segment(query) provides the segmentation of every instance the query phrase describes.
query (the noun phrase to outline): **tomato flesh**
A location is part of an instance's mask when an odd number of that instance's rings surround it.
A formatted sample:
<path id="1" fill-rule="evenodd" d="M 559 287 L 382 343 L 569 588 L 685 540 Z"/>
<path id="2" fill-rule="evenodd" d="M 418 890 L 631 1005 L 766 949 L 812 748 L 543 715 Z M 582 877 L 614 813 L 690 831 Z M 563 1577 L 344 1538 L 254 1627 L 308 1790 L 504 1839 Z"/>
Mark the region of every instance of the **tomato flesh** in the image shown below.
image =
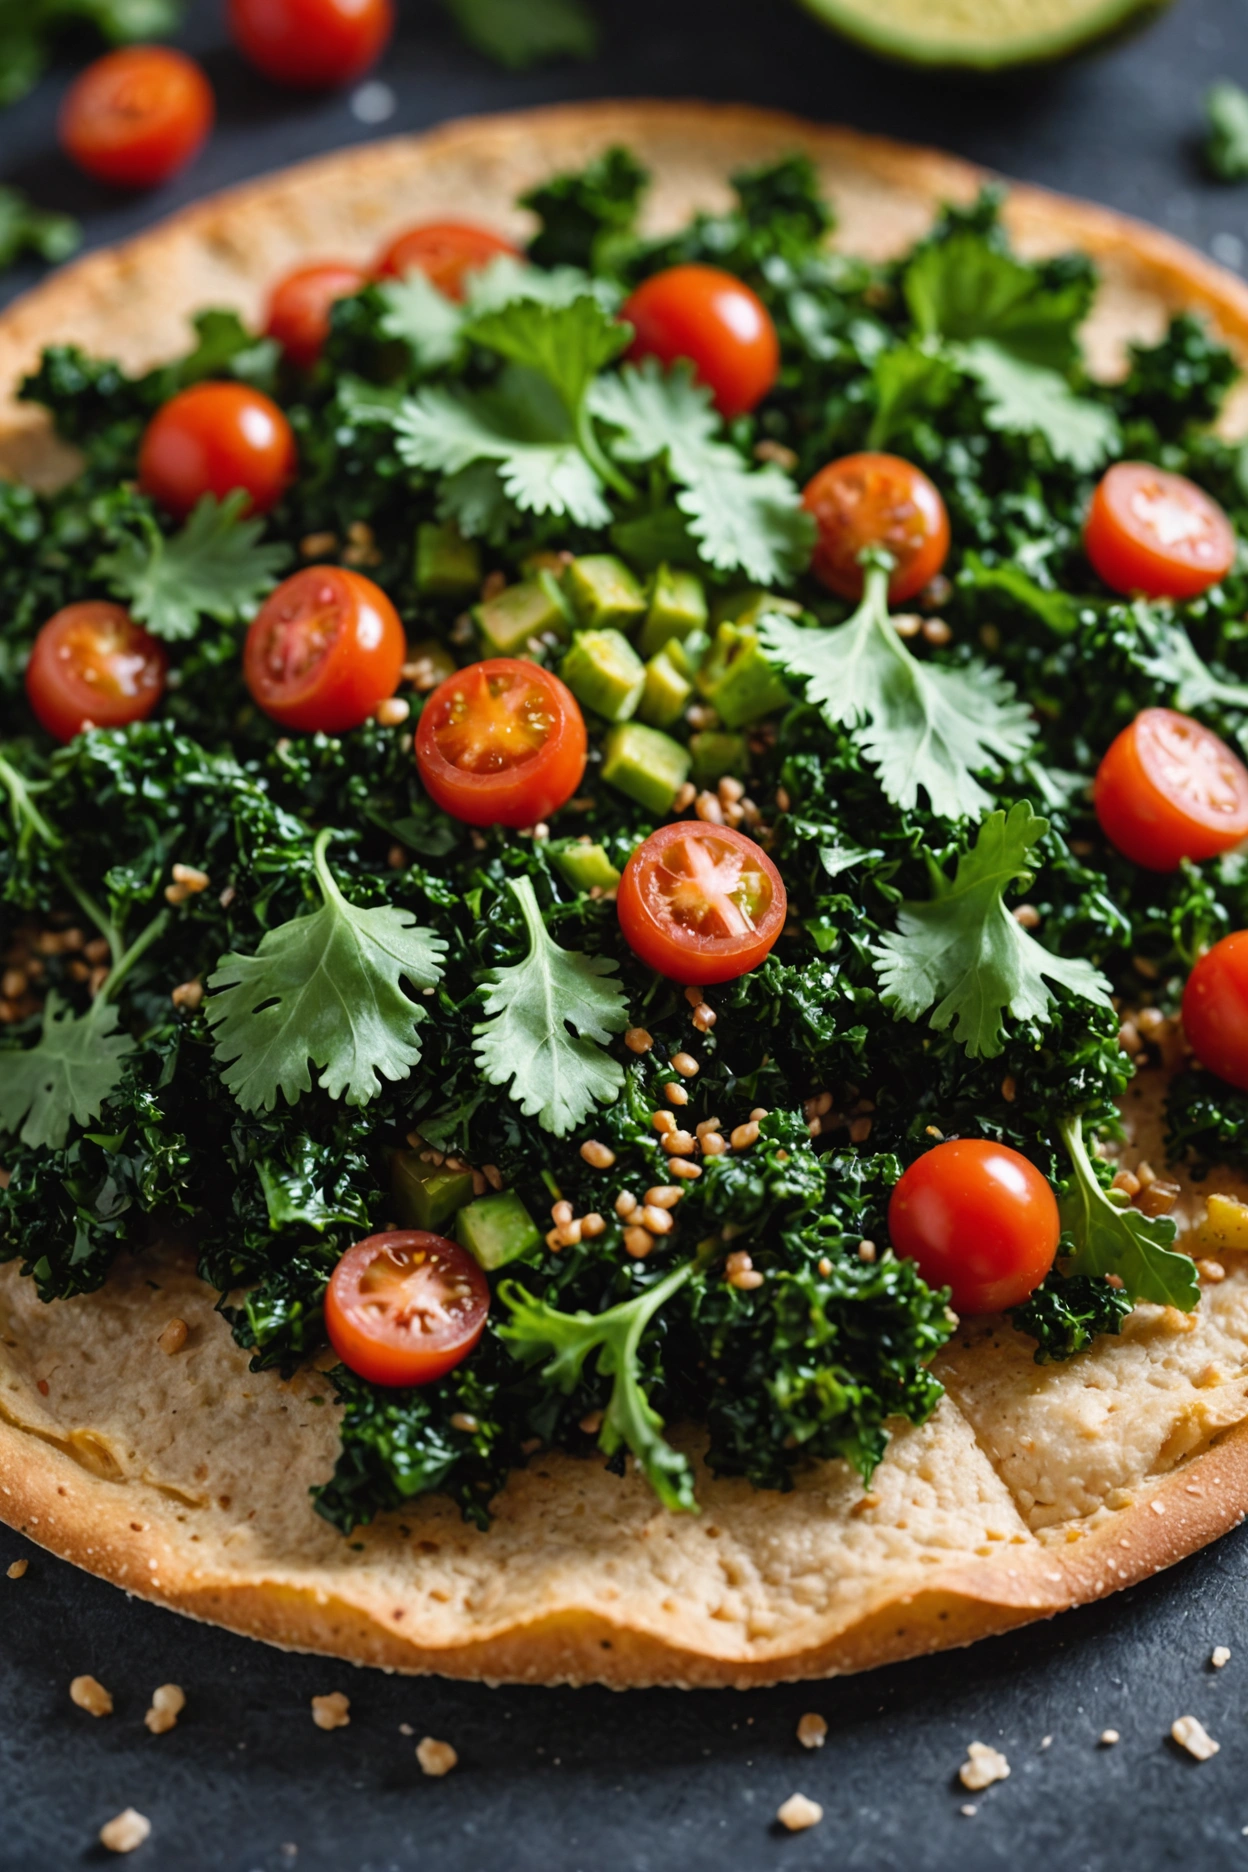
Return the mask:
<path id="1" fill-rule="evenodd" d="M 871 545 L 887 549 L 896 563 L 889 582 L 889 600 L 896 605 L 916 596 L 942 568 L 950 546 L 950 527 L 943 499 L 932 481 L 909 461 L 884 453 L 867 451 L 841 458 L 820 469 L 803 490 L 803 504 L 814 518 L 819 531 L 811 568 L 826 587 L 849 601 L 861 598 L 865 580 L 860 554 Z"/>
<path id="2" fill-rule="evenodd" d="M 139 486 L 176 518 L 186 518 L 205 493 L 222 499 L 235 489 L 245 490 L 251 511 L 265 513 L 277 503 L 298 468 L 294 437 L 284 413 L 269 397 L 243 384 L 207 381 L 180 392 L 158 410 L 146 429 L 139 451 Z"/>
<path id="3" fill-rule="evenodd" d="M 59 117 L 59 138 L 66 153 L 84 172 L 108 184 L 126 187 L 151 187 L 166 181 L 193 159 L 208 137 L 215 115 L 214 95 L 205 74 L 193 60 L 169 47 L 135 46 L 114 51 L 89 65 L 67 92 Z"/>
<path id="4" fill-rule="evenodd" d="M 1229 1084 L 1248 1091 L 1248 931 L 1236 931 L 1224 937 L 1196 962 L 1185 986 L 1182 1003 L 1182 1018 L 1185 1034 L 1201 1065 Z"/>
<path id="5" fill-rule="evenodd" d="M 889 1207 L 889 1232 L 896 1252 L 915 1261 L 924 1280 L 933 1288 L 950 1287 L 952 1307 L 960 1314 L 998 1312 L 1021 1303 L 1039 1285 L 1053 1264 L 1060 1236 L 1060 1217 L 1054 1192 L 1040 1172 L 1020 1153 L 986 1139 L 960 1139 L 939 1143 L 913 1163 L 894 1188 Z"/>
<path id="6" fill-rule="evenodd" d="M 164 646 L 134 622 L 122 605 L 101 601 L 87 601 L 66 606 L 43 625 L 34 642 L 25 675 L 28 698 L 41 727 L 64 743 L 89 726 L 112 728 L 147 718 L 165 690 L 168 664 Z"/>
<path id="7" fill-rule="evenodd" d="M 316 363 L 329 332 L 332 307 L 338 300 L 361 291 L 369 276 L 361 269 L 342 262 L 323 262 L 295 270 L 280 281 L 270 296 L 265 329 L 266 335 L 276 340 L 292 363 L 306 370 Z"/>
<path id="8" fill-rule="evenodd" d="M 349 83 L 373 65 L 394 31 L 394 0 L 229 0 L 228 16 L 231 35 L 246 58 L 270 79 L 293 88 L 310 89 L 327 88 Z"/>
<path id="9" fill-rule="evenodd" d="M 243 677 L 256 704 L 275 721 L 296 730 L 341 733 L 361 725 L 397 689 L 406 652 L 405 631 L 390 599 L 372 580 L 346 568 L 316 565 L 295 573 L 268 596 L 249 629 L 243 653 Z"/>
<path id="10" fill-rule="evenodd" d="M 535 825 L 561 808 L 580 785 L 587 757 L 586 730 L 578 702 L 558 676 L 524 659 L 498 658 L 476 663 L 446 679 L 431 693 L 422 713 L 414 742 L 422 784 L 435 803 L 452 816 L 473 826 L 500 825 L 517 828 Z"/>
<path id="11" fill-rule="evenodd" d="M 397 1387 L 428 1384 L 442 1377 L 469 1354 L 482 1336 L 490 1304 L 488 1281 L 477 1262 L 458 1243 L 425 1231 L 392 1231 L 374 1234 L 348 1249 L 333 1272 L 325 1296 L 325 1321 L 330 1342 L 347 1367 L 375 1384 Z"/>
<path id="12" fill-rule="evenodd" d="M 376 270 L 382 276 L 400 277 L 412 271 L 420 271 L 447 297 L 458 302 L 464 298 L 468 276 L 503 254 L 520 259 L 519 251 L 508 241 L 486 229 L 459 223 L 430 223 L 410 228 L 393 240 L 379 258 Z"/>
<path id="13" fill-rule="evenodd" d="M 671 268 L 650 277 L 626 301 L 619 316 L 634 327 L 634 337 L 627 355 L 635 361 L 651 355 L 667 367 L 682 359 L 691 363 L 699 380 L 708 386 L 721 415 L 730 419 L 754 409 L 772 388 L 780 369 L 779 341 L 769 311 L 756 294 L 732 274 L 705 265 L 689 264 Z"/>
<path id="14" fill-rule="evenodd" d="M 1096 488 L 1085 525 L 1084 545 L 1094 569 L 1106 584 L 1121 594 L 1182 599 L 1194 597 L 1224 577 L 1235 561 L 1235 534 L 1223 509 L 1190 479 L 1140 462 L 1120 462 L 1106 472 Z"/>
<path id="15" fill-rule="evenodd" d="M 758 966 L 771 950 L 784 925 L 788 905 L 784 884 L 774 864 L 755 842 L 733 828 L 680 820 L 659 828 L 629 857 L 617 893 L 617 910 L 624 938 L 642 962 L 684 985 L 706 985 L 735 979 Z"/>
<path id="16" fill-rule="evenodd" d="M 1116 737 L 1101 762 L 1094 784 L 1095 811 L 1105 836 L 1123 854 L 1146 869 L 1161 872 L 1174 871 L 1185 858 L 1199 862 L 1229 850 L 1248 835 L 1248 769 L 1217 735 L 1190 717 L 1169 709 L 1146 709 Z"/>

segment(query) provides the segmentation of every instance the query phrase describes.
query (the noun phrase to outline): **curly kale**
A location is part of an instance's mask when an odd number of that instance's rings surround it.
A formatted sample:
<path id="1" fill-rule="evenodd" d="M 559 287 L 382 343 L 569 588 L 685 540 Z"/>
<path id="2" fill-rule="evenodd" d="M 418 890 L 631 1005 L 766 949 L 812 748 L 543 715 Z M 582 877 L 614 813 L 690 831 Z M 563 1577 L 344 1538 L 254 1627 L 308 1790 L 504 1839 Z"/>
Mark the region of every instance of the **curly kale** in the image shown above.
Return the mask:
<path id="1" fill-rule="evenodd" d="M 1055 1267 L 1023 1304 L 1010 1310 L 1009 1317 L 1015 1327 L 1038 1342 L 1034 1356 L 1036 1364 L 1067 1360 L 1088 1347 L 1102 1334 L 1118 1335 L 1135 1302 L 1129 1293 L 1098 1276 L 1064 1274 Z"/>

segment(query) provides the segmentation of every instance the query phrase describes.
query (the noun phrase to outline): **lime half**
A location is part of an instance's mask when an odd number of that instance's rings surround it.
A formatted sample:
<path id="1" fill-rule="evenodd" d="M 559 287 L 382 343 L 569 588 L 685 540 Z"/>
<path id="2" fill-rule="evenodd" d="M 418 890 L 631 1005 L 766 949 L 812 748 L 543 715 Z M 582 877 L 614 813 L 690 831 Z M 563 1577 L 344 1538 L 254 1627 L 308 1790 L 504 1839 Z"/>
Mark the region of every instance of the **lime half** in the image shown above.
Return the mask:
<path id="1" fill-rule="evenodd" d="M 809 9 L 826 24 L 878 53 L 912 63 L 987 70 L 1059 58 L 1132 24 L 1141 23 L 1161 10 L 1169 0 L 803 0 Z"/>

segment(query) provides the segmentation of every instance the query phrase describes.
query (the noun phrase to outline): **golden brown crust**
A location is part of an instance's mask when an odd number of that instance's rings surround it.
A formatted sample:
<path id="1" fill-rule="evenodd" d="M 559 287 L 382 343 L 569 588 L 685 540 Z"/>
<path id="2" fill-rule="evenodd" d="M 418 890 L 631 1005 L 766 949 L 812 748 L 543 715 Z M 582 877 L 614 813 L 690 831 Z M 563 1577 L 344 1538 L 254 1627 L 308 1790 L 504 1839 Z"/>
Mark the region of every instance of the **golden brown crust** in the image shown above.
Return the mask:
<path id="1" fill-rule="evenodd" d="M 401 1669 L 520 1681 L 745 1685 L 853 1670 L 971 1640 L 1106 1594 L 1173 1563 L 1240 1521 L 1248 1504 L 1248 1265 L 1229 1265 L 1191 1325 L 1139 1308 L 1127 1335 L 1062 1368 L 1039 1368 L 1004 1326 L 962 1334 L 940 1362 L 948 1396 L 929 1426 L 900 1430 L 867 1496 L 836 1463 L 806 1473 L 788 1497 L 699 1476 L 700 1518 L 666 1516 L 640 1482 L 567 1457 L 542 1458 L 510 1483 L 488 1536 L 465 1527 L 447 1502 L 424 1499 L 362 1535 L 360 1552 L 312 1515 L 305 1489 L 331 1468 L 337 1437 L 318 1373 L 252 1376 L 193 1274 L 175 1255 L 123 1264 L 102 1294 L 44 1309 L 12 1268 L 0 1272 L 0 1515 L 52 1550 L 146 1597 L 273 1642 Z M 254 319 L 272 276 L 319 253 L 366 259 L 403 223 L 447 211 L 522 233 L 516 190 L 621 140 L 655 171 L 654 227 L 723 201 L 728 172 L 799 146 L 809 149 L 840 212 L 840 244 L 879 257 L 913 240 L 941 199 L 970 199 L 984 174 L 952 157 L 747 108 L 627 102 L 479 120 L 326 158 L 203 203 L 124 247 L 79 261 L 0 316 L 0 386 L 12 387 L 45 342 L 67 339 L 141 367 L 179 351 L 191 310 L 227 303 Z M 1129 338 L 1155 336 L 1172 310 L 1201 308 L 1248 359 L 1248 287 L 1167 236 L 1095 206 L 1016 186 L 1005 211 L 1017 243 L 1032 254 L 1082 246 L 1098 259 L 1106 283 L 1086 336 L 1096 369 L 1113 371 Z M 70 465 L 36 410 L 0 404 L 0 469 L 49 483 Z M 192 1326 L 186 1350 L 169 1359 L 154 1341 L 173 1312 Z M 1129 1117 L 1155 1151 L 1155 1114 L 1142 1087 Z"/>

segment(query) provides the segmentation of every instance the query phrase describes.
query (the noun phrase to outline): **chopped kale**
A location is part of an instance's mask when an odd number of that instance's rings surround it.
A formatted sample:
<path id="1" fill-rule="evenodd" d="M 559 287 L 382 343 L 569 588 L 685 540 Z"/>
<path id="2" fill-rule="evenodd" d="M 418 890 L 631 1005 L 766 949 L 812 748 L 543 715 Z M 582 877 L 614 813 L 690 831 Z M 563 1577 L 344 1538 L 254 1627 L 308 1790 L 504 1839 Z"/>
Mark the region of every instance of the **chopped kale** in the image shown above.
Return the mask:
<path id="1" fill-rule="evenodd" d="M 1067 1360 L 1084 1350 L 1103 1334 L 1118 1335 L 1135 1302 L 1130 1294 L 1099 1276 L 1064 1274 L 1055 1268 L 1025 1302 L 1009 1311 L 1012 1324 L 1037 1342 L 1034 1358 L 1037 1364 Z"/>

